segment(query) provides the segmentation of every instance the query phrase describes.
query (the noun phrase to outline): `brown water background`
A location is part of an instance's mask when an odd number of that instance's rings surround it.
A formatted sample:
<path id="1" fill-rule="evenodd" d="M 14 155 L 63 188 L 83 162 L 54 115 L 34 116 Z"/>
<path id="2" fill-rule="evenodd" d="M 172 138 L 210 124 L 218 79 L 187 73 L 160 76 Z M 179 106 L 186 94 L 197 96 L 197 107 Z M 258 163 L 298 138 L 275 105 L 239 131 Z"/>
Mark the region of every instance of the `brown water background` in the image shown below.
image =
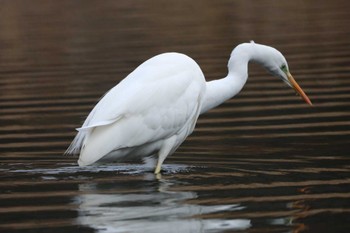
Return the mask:
<path id="1" fill-rule="evenodd" d="M 258 1 L 235 0 L 215 1 L 88 1 L 0 0 L 0 232 L 251 232 L 350 232 L 350 102 L 350 2 L 344 0 L 322 1 L 309 0 L 283 1 L 266 0 Z M 146 59 L 163 52 L 176 51 L 189 55 L 199 63 L 208 80 L 225 77 L 228 57 L 235 45 L 252 40 L 277 47 L 286 56 L 292 73 L 314 103 L 314 107 L 309 107 L 278 79 L 272 77 L 257 65 L 250 65 L 248 82 L 241 94 L 201 117 L 195 131 L 173 156 L 166 160 L 162 177 L 158 179 L 139 164 L 110 164 L 96 167 L 82 168 L 77 167 L 75 158 L 62 155 L 75 134 L 74 128 L 78 127 L 100 97 Z"/>

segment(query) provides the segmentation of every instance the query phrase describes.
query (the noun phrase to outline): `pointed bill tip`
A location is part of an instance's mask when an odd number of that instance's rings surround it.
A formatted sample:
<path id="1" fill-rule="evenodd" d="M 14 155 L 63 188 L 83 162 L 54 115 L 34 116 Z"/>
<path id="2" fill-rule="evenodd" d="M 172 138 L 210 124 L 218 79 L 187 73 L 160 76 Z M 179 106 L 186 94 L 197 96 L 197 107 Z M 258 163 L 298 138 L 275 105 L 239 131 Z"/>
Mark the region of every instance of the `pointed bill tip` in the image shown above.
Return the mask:
<path id="1" fill-rule="evenodd" d="M 312 102 L 311 101 L 305 93 L 298 84 L 290 73 L 287 74 L 288 78 L 288 79 L 290 83 L 293 88 L 301 97 L 305 102 L 311 106 L 313 106 Z"/>

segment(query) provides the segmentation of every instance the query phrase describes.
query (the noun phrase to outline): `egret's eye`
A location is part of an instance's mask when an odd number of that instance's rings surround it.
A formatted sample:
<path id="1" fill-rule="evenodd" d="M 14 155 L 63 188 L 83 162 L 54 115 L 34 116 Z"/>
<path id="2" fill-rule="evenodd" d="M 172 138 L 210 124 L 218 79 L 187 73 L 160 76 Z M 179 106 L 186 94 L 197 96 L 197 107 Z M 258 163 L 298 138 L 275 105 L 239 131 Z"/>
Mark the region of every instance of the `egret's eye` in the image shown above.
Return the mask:
<path id="1" fill-rule="evenodd" d="M 283 64 L 280 68 L 283 72 L 287 72 L 287 68 L 286 64 Z"/>

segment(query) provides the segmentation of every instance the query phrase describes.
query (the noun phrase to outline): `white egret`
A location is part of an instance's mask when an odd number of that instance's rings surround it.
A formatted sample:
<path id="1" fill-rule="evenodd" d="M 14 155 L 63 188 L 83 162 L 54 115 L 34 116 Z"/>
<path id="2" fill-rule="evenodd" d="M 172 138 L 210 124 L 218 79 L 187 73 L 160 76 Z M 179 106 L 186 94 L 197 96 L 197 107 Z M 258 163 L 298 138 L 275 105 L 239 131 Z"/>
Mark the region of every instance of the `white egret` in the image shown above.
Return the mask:
<path id="1" fill-rule="evenodd" d="M 297 92 L 308 104 L 313 105 L 309 99 L 290 74 L 287 62 L 283 55 L 277 50 L 271 47 L 252 42 L 238 45 L 232 52 L 228 64 L 228 75 L 222 79 L 206 82 L 202 71 L 197 63 L 188 56 L 178 53 L 166 53 L 158 55 L 144 62 L 113 88 L 99 101 L 90 113 L 71 144 L 65 153 L 80 153 L 78 164 L 84 166 L 92 164 L 98 161 L 111 161 L 115 162 L 146 157 L 155 155 L 158 160 L 154 172 L 159 173 L 163 162 L 167 156 L 173 153 L 193 130 L 199 115 L 215 107 L 239 93 L 246 82 L 248 77 L 248 63 L 252 61 L 260 64 L 274 75 L 280 78 Z"/>

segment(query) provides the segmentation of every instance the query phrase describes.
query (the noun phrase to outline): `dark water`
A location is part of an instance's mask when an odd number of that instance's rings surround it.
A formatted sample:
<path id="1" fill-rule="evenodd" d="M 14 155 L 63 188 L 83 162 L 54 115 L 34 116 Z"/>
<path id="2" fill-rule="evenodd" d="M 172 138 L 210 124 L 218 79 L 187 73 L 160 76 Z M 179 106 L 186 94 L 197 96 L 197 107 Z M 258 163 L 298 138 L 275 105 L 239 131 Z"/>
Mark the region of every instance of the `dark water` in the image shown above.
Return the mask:
<path id="1" fill-rule="evenodd" d="M 348 1 L 244 1 L 31 1 L 10 1 L 0 1 L 0 232 L 262 232 L 350 232 L 350 101 L 350 5 Z M 208 80 L 225 76 L 228 56 L 235 45 L 253 39 L 257 42 L 272 45 L 282 51 L 286 56 L 293 74 L 315 105 L 312 109 L 306 105 L 278 80 L 256 65 L 250 65 L 250 79 L 240 95 L 200 118 L 195 131 L 173 156 L 166 160 L 162 177 L 156 177 L 139 164 L 112 164 L 98 167 L 80 168 L 76 166 L 76 159 L 62 155 L 75 134 L 73 129 L 79 126 L 100 96 L 146 59 L 161 52 L 176 51 L 188 54 L 200 64 Z"/>

